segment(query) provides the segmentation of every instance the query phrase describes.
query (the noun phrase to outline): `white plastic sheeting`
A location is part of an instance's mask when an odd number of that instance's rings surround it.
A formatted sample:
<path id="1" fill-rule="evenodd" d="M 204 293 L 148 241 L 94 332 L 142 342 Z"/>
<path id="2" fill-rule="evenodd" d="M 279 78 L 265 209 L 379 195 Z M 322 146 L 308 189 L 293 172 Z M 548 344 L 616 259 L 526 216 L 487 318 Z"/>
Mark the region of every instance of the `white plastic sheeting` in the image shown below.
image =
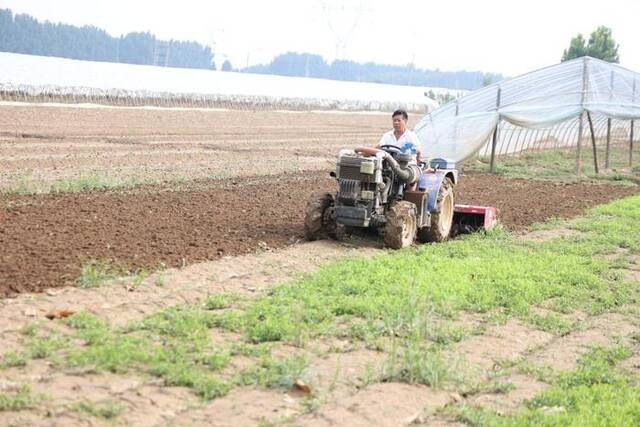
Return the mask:
<path id="1" fill-rule="evenodd" d="M 0 90 L 6 92 L 16 92 L 34 97 L 61 97 L 73 99 L 75 95 L 80 102 L 99 101 L 103 99 L 130 99 L 137 105 L 145 100 L 162 99 L 179 102 L 192 100 L 224 105 L 273 106 L 280 108 L 311 109 L 370 110 L 392 111 L 399 107 L 422 113 L 437 107 L 437 102 L 424 96 L 425 91 L 431 89 L 438 94 L 449 93 L 447 89 L 332 80 L 313 78 L 277 76 L 195 69 L 174 68 L 129 64 L 77 60 L 0 52 Z"/>
<path id="2" fill-rule="evenodd" d="M 603 119 L 631 120 L 640 118 L 640 74 L 610 63 L 589 57 L 583 57 L 545 68 L 497 83 L 471 93 L 424 116 L 414 128 L 421 141 L 423 153 L 430 157 L 446 157 L 458 161 L 462 161 L 474 155 L 485 145 L 497 126 L 511 130 L 516 127 L 546 131 L 547 136 L 564 146 L 569 143 L 561 138 L 575 138 L 575 132 L 563 132 L 563 127 L 573 128 L 584 111 L 590 112 L 601 123 Z M 506 145 L 506 133 L 498 132 L 500 148 Z M 545 132 L 530 132 L 528 137 L 544 135 Z"/>

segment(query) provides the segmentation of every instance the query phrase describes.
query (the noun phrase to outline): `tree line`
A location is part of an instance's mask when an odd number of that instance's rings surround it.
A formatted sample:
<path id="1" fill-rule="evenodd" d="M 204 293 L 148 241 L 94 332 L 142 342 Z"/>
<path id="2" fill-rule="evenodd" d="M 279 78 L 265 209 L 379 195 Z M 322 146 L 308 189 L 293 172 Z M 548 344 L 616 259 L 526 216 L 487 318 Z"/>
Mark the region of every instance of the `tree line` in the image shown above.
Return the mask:
<path id="1" fill-rule="evenodd" d="M 263 64 L 246 67 L 238 70 L 242 72 L 304 77 L 312 77 L 346 81 L 353 81 L 420 86 L 443 87 L 454 89 L 464 89 L 471 90 L 479 88 L 488 83 L 499 81 L 505 78 L 500 74 L 464 71 L 446 71 L 423 69 L 410 65 L 389 65 L 370 62 L 360 63 L 348 60 L 338 60 L 328 63 L 322 56 L 313 54 L 289 52 L 276 57 L 268 64 Z"/>
<path id="2" fill-rule="evenodd" d="M 41 22 L 27 14 L 13 14 L 10 9 L 0 9 L 0 51 L 74 59 L 189 68 L 216 69 L 213 61 L 214 55 L 211 48 L 192 41 L 160 40 L 151 32 L 132 32 L 119 37 L 113 37 L 104 30 L 93 26 L 79 27 L 61 23 Z M 370 62 L 360 63 L 348 60 L 336 60 L 330 63 L 317 54 L 289 52 L 277 56 L 268 64 L 262 64 L 234 70 L 240 72 L 322 78 L 338 80 L 421 86 L 441 87 L 472 90 L 503 79 L 502 74 L 462 71 L 446 71 L 423 69 L 410 65 L 389 65 Z M 227 59 L 222 66 L 223 71 L 233 71 L 232 65 Z"/>
<path id="3" fill-rule="evenodd" d="M 160 40 L 149 32 L 132 32 L 120 37 L 113 37 L 104 30 L 93 26 L 78 27 L 61 23 L 41 22 L 27 14 L 13 14 L 10 9 L 0 9 L 0 51 L 75 59 L 175 67 L 210 69 L 215 69 L 213 62 L 214 55 L 210 47 L 192 41 Z"/>

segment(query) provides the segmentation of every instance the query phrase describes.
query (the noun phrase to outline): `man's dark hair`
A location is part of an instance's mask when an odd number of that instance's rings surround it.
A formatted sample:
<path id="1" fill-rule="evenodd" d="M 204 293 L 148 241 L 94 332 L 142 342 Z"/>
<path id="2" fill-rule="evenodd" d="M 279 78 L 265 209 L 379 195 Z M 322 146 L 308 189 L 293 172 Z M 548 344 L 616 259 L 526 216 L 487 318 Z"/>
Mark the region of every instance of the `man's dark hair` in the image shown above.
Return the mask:
<path id="1" fill-rule="evenodd" d="M 408 120 L 408 116 L 407 112 L 403 109 L 398 109 L 394 111 L 392 115 L 392 118 L 398 115 L 402 115 L 404 119 L 404 120 Z"/>

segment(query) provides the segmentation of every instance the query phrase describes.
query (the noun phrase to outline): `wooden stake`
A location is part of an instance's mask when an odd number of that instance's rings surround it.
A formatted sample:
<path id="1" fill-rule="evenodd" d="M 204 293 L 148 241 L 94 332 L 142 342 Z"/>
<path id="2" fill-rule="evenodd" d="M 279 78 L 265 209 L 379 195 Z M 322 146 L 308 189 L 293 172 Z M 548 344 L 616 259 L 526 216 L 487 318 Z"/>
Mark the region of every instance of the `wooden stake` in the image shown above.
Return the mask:
<path id="1" fill-rule="evenodd" d="M 590 112 L 587 112 L 587 116 L 591 134 L 592 145 L 593 151 L 594 167 L 596 175 L 599 174 L 598 162 L 597 160 L 596 141 L 595 136 L 592 119 L 591 118 Z"/>

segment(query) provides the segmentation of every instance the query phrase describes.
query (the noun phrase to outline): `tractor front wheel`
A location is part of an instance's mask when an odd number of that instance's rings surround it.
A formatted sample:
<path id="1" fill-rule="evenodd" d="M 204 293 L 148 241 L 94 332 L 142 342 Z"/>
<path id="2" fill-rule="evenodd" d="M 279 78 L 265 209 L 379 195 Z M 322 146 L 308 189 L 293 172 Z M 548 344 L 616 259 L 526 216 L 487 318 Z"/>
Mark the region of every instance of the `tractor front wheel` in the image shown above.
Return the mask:
<path id="1" fill-rule="evenodd" d="M 384 229 L 384 240 L 386 245 L 394 249 L 398 249 L 410 246 L 415 241 L 417 226 L 416 209 L 415 204 L 407 201 L 399 201 L 390 207 L 386 215 L 386 221 Z"/>
<path id="2" fill-rule="evenodd" d="M 327 210 L 335 205 L 333 194 L 329 193 L 314 193 L 308 201 L 305 209 L 304 230 L 306 239 L 312 241 L 327 237 L 333 237 L 336 233 L 336 228 L 335 224 L 327 224 L 326 217 Z"/>

